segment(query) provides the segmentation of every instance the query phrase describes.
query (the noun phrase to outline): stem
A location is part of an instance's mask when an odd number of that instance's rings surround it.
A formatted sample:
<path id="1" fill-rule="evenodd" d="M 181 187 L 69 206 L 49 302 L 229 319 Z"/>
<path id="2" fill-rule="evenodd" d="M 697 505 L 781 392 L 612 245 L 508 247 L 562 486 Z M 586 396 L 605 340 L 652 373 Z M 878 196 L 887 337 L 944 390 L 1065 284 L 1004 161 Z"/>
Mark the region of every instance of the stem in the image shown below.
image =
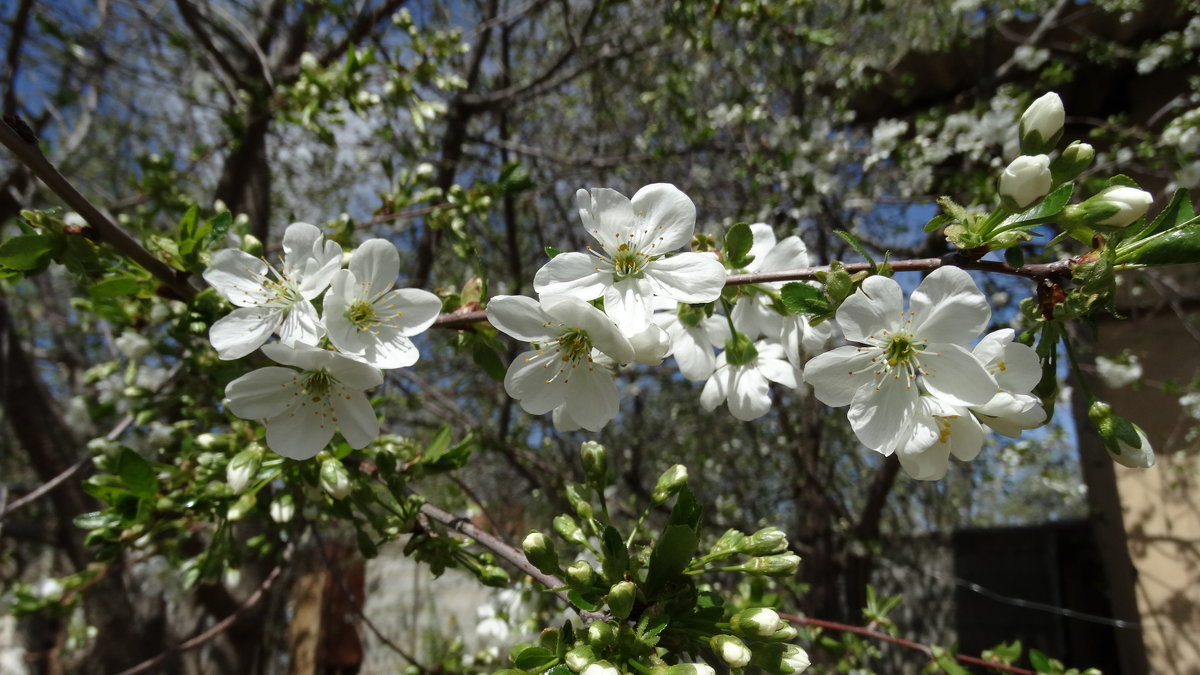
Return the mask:
<path id="1" fill-rule="evenodd" d="M 1076 351 L 1069 336 L 1066 331 L 1063 331 L 1061 338 L 1063 342 L 1073 371 L 1076 375 L 1076 379 L 1087 398 L 1089 405 L 1097 400 L 1078 361 Z"/>

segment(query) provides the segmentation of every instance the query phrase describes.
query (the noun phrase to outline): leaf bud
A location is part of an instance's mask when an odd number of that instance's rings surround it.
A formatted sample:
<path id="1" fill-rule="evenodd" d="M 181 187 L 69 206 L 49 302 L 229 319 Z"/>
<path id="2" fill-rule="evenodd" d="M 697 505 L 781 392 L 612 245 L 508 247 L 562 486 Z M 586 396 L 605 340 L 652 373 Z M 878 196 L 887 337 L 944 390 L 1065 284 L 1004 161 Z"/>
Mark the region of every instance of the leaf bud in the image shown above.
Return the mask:
<path id="1" fill-rule="evenodd" d="M 1053 149 L 1062 135 L 1065 118 L 1065 109 L 1059 95 L 1053 92 L 1048 92 L 1033 102 L 1023 113 L 1019 122 L 1019 136 L 1021 153 L 1030 155 L 1046 153 Z"/>
<path id="2" fill-rule="evenodd" d="M 581 458 L 588 484 L 600 493 L 607 485 L 607 477 L 608 467 L 605 447 L 594 441 L 585 441 L 581 446 L 580 450 Z"/>
<path id="3" fill-rule="evenodd" d="M 768 555 L 782 552 L 786 550 L 788 545 L 786 534 L 777 527 L 766 527 L 757 531 L 744 540 L 738 548 L 739 552 L 754 556 Z"/>
<path id="4" fill-rule="evenodd" d="M 617 620 L 624 621 L 630 616 L 636 599 L 637 587 L 632 581 L 621 581 L 611 587 L 607 597 L 607 603 L 613 615 Z"/>
<path id="5" fill-rule="evenodd" d="M 1155 457 L 1152 447 L 1145 433 L 1140 427 L 1115 413 L 1109 403 L 1095 400 L 1090 406 L 1088 416 L 1095 426 L 1107 451 L 1117 463 L 1132 468 L 1148 468 L 1154 465 Z"/>
<path id="6" fill-rule="evenodd" d="M 350 474 L 340 460 L 329 458 L 323 461 L 320 468 L 320 483 L 323 490 L 333 498 L 337 500 L 343 499 L 350 495 L 353 487 Z"/>
<path id="7" fill-rule="evenodd" d="M 663 503 L 678 491 L 686 482 L 688 478 L 687 467 L 677 464 L 668 469 L 661 475 L 657 481 L 651 497 L 653 503 L 657 505 Z"/>
<path id="8" fill-rule="evenodd" d="M 1049 193 L 1052 186 L 1052 177 L 1049 157 L 1043 154 L 1033 156 L 1023 155 L 1012 161 L 999 177 L 998 191 L 1007 208 L 1019 210 L 1026 208 Z"/>
<path id="9" fill-rule="evenodd" d="M 579 518 L 586 521 L 593 519 L 594 511 L 592 505 L 581 493 L 580 486 L 570 482 L 565 488 L 565 492 L 568 502 Z"/>
<path id="10" fill-rule="evenodd" d="M 586 542 L 586 537 L 580 527 L 573 518 L 565 514 L 554 517 L 553 526 L 555 532 L 567 542 L 583 546 Z"/>
<path id="11" fill-rule="evenodd" d="M 522 547 L 527 560 L 542 573 L 552 575 L 559 573 L 559 559 L 551 541 L 543 534 L 537 531 L 533 531 L 523 539 Z"/>
<path id="12" fill-rule="evenodd" d="M 710 638 L 710 646 L 731 668 L 742 668 L 749 664 L 753 654 L 749 647 L 740 639 L 731 635 L 719 634 Z"/>
<path id="13" fill-rule="evenodd" d="M 1051 171 L 1054 185 L 1060 185 L 1076 178 L 1090 166 L 1095 156 L 1095 150 L 1090 144 L 1079 141 L 1075 141 L 1063 150 L 1062 154 L 1051 163 Z"/>
<path id="14" fill-rule="evenodd" d="M 748 573 L 754 575 L 781 576 L 790 576 L 795 574 L 800 563 L 800 557 L 792 553 L 783 553 L 774 555 L 752 558 L 740 567 Z"/>
<path id="15" fill-rule="evenodd" d="M 226 466 L 226 482 L 235 493 L 241 493 L 247 488 L 258 472 L 261 465 L 261 452 L 251 449 L 246 449 L 234 456 Z"/>
<path id="16" fill-rule="evenodd" d="M 757 607 L 744 610 L 734 615 L 730 621 L 731 628 L 737 633 L 745 637 L 760 638 L 770 637 L 787 625 L 775 610 L 765 607 Z"/>

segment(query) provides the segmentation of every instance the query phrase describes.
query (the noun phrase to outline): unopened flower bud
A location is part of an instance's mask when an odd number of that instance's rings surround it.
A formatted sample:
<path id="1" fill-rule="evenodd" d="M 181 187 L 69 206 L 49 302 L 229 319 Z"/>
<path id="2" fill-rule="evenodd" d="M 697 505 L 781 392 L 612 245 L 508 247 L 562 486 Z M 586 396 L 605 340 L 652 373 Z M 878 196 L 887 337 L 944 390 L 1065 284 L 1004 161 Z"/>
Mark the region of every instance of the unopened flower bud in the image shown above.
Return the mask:
<path id="1" fill-rule="evenodd" d="M 242 494 L 227 510 L 226 516 L 229 521 L 236 521 L 240 520 L 246 516 L 256 504 L 256 495 L 253 493 Z"/>
<path id="2" fill-rule="evenodd" d="M 1145 214 L 1153 201 L 1153 197 L 1149 192 L 1129 186 L 1118 185 L 1110 187 L 1079 204 L 1069 206 L 1064 209 L 1060 218 L 1066 227 L 1123 228 L 1131 224 Z"/>
<path id="3" fill-rule="evenodd" d="M 510 585 L 511 580 L 508 573 L 502 568 L 496 565 L 483 565 L 478 569 L 477 574 L 481 583 L 486 586 L 496 588 L 505 588 Z"/>
<path id="4" fill-rule="evenodd" d="M 565 663 L 572 672 L 578 673 L 585 668 L 595 660 L 595 654 L 591 647 L 586 645 L 580 645 L 567 652 L 564 657 Z"/>
<path id="5" fill-rule="evenodd" d="M 349 473 L 340 460 L 329 458 L 322 462 L 320 470 L 320 483 L 325 492 L 335 499 L 340 500 L 350 495 L 353 487 Z"/>
<path id="6" fill-rule="evenodd" d="M 607 484 L 607 473 L 608 469 L 605 446 L 593 441 L 586 441 L 581 446 L 580 450 L 581 458 L 588 484 L 599 492 L 603 490 Z"/>
<path id="7" fill-rule="evenodd" d="M 1023 209 L 1048 194 L 1052 186 L 1052 177 L 1049 157 L 1042 154 L 1032 156 L 1024 155 L 1013 160 L 999 177 L 999 192 L 1008 208 Z"/>
<path id="8" fill-rule="evenodd" d="M 261 463 L 261 454 L 253 449 L 247 449 L 234 456 L 226 466 L 226 482 L 235 493 L 241 493 L 247 488 L 259 470 Z"/>
<path id="9" fill-rule="evenodd" d="M 566 575 L 568 583 L 574 588 L 579 589 L 589 589 L 594 585 L 597 576 L 595 571 L 589 563 L 581 560 L 571 564 L 566 569 Z"/>
<path id="10" fill-rule="evenodd" d="M 556 533 L 566 541 L 574 544 L 581 545 L 586 544 L 586 537 L 580 527 L 573 518 L 565 514 L 554 517 L 553 523 L 553 527 Z"/>
<path id="11" fill-rule="evenodd" d="M 737 530 L 731 529 L 726 531 L 714 545 L 711 552 L 712 555 L 723 554 L 727 555 L 739 551 L 744 542 L 747 538 L 745 534 Z"/>
<path id="12" fill-rule="evenodd" d="M 1063 150 L 1062 154 L 1051 163 L 1051 171 L 1054 185 L 1060 185 L 1076 178 L 1091 165 L 1095 155 L 1095 150 L 1090 144 L 1076 141 Z"/>
<path id="13" fill-rule="evenodd" d="M 796 639 L 798 635 L 798 630 L 790 624 L 786 624 L 766 639 L 775 642 L 789 642 Z"/>
<path id="14" fill-rule="evenodd" d="M 773 636 L 776 632 L 787 625 L 774 609 L 763 607 L 758 607 L 741 611 L 732 617 L 730 623 L 733 630 L 743 636 L 750 637 L 764 638 Z"/>
<path id="15" fill-rule="evenodd" d="M 557 574 L 559 570 L 559 559 L 551 541 L 543 534 L 537 531 L 533 531 L 522 541 L 522 547 L 528 561 L 541 572 L 545 574 Z"/>
<path id="16" fill-rule="evenodd" d="M 755 575 L 780 576 L 789 576 L 795 574 L 800 563 L 800 557 L 792 553 L 785 553 L 753 558 L 740 566 L 748 573 Z"/>
<path id="17" fill-rule="evenodd" d="M 738 548 L 739 552 L 749 555 L 756 556 L 768 555 L 782 552 L 786 550 L 788 544 L 786 534 L 777 527 L 766 527 L 757 531 L 744 540 Z"/>
<path id="18" fill-rule="evenodd" d="M 1021 153 L 1030 155 L 1047 153 L 1054 148 L 1062 134 L 1065 120 L 1065 110 L 1060 97 L 1055 92 L 1048 92 L 1030 104 L 1021 117 L 1019 123 L 1019 133 Z"/>
<path id="19" fill-rule="evenodd" d="M 784 646 L 784 651 L 781 664 L 784 675 L 793 675 L 804 672 L 812 663 L 806 651 L 795 645 L 789 644 Z"/>
<path id="20" fill-rule="evenodd" d="M 1155 456 L 1150 443 L 1144 431 L 1135 424 L 1116 414 L 1108 403 L 1096 400 L 1089 408 L 1088 415 L 1095 426 L 1106 449 L 1117 463 L 1132 468 L 1149 468 L 1155 464 Z"/>
<path id="21" fill-rule="evenodd" d="M 256 237 L 250 234 L 245 234 L 242 239 L 241 250 L 255 257 L 261 257 L 264 252 L 264 248 L 262 242 Z"/>
<path id="22" fill-rule="evenodd" d="M 688 478 L 687 468 L 681 464 L 676 464 L 665 471 L 659 478 L 652 493 L 652 502 L 655 504 L 660 504 L 664 502 L 677 492 L 686 482 Z"/>
<path id="23" fill-rule="evenodd" d="M 667 675 L 715 675 L 715 670 L 711 667 L 705 664 L 689 663 L 672 665 L 665 671 Z"/>
<path id="24" fill-rule="evenodd" d="M 740 668 L 749 664 L 752 657 L 752 652 L 741 639 L 731 635 L 720 634 L 713 636 L 710 640 L 710 646 L 731 668 Z"/>
<path id="25" fill-rule="evenodd" d="M 595 649 L 602 650 L 614 644 L 617 638 L 617 632 L 615 627 L 608 622 L 602 621 L 593 621 L 588 628 L 588 643 Z"/>
<path id="26" fill-rule="evenodd" d="M 594 514 L 593 508 L 589 501 L 581 493 L 580 486 L 572 483 L 567 485 L 565 491 L 568 502 L 579 518 L 583 520 L 591 520 Z"/>
<path id="27" fill-rule="evenodd" d="M 281 495 L 270 504 L 269 511 L 271 517 L 276 523 L 283 524 L 290 522 L 295 513 L 295 505 L 292 495 L 286 493 Z"/>
<path id="28" fill-rule="evenodd" d="M 622 622 L 630 616 L 636 597 L 637 588 L 635 584 L 629 581 L 622 581 L 612 586 L 607 597 L 607 603 L 614 618 Z"/>
<path id="29" fill-rule="evenodd" d="M 596 661 L 586 666 L 581 673 L 581 675 L 620 675 L 619 670 L 606 661 Z"/>

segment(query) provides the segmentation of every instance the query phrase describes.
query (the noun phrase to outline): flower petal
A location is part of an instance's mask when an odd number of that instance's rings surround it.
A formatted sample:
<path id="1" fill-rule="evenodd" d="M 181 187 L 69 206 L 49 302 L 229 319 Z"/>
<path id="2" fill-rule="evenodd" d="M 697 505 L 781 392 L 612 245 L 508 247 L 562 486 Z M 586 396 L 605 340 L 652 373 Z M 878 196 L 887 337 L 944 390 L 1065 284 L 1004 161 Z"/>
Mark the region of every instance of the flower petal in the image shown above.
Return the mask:
<path id="1" fill-rule="evenodd" d="M 764 377 L 769 380 L 793 389 L 798 388 L 803 381 L 801 374 L 790 362 L 781 358 L 764 358 L 761 352 L 755 366 Z"/>
<path id="2" fill-rule="evenodd" d="M 398 278 L 400 265 L 399 253 L 393 243 L 384 239 L 373 238 L 365 241 L 354 251 L 349 263 L 349 269 L 353 272 L 356 279 L 367 287 L 366 297 L 374 298 L 392 288 Z"/>
<path id="3" fill-rule="evenodd" d="M 691 199 L 674 185 L 662 183 L 643 186 L 632 198 L 631 205 L 641 231 L 636 232 L 637 250 L 657 256 L 689 244 L 694 231 L 697 210 Z"/>
<path id="4" fill-rule="evenodd" d="M 919 357 L 920 366 L 924 374 L 922 381 L 927 390 L 947 403 L 963 406 L 975 406 L 984 405 L 1000 390 L 994 379 L 974 356 L 963 347 L 955 344 L 945 344 L 929 343 Z"/>
<path id="5" fill-rule="evenodd" d="M 644 273 L 653 293 L 665 296 L 680 302 L 691 304 L 712 302 L 718 298 L 724 286 L 726 276 L 724 266 L 709 253 L 685 252 L 670 257 L 654 260 L 647 264 Z"/>
<path id="6" fill-rule="evenodd" d="M 443 302 L 434 294 L 424 290 L 412 288 L 394 290 L 381 297 L 375 302 L 374 307 L 382 323 L 387 326 L 398 330 L 401 335 L 411 337 L 424 332 L 430 328 L 439 316 Z"/>
<path id="7" fill-rule="evenodd" d="M 202 276 L 215 290 L 235 305 L 241 307 L 256 307 L 265 304 L 274 298 L 275 294 L 266 291 L 268 265 L 262 260 L 237 249 L 222 249 L 213 254 L 208 268 L 204 272 Z"/>
<path id="8" fill-rule="evenodd" d="M 367 344 L 361 355 L 364 361 L 374 367 L 384 369 L 392 369 L 413 366 L 419 359 L 419 351 L 413 342 L 393 329 L 382 327 L 372 341 Z"/>
<path id="9" fill-rule="evenodd" d="M 209 332 L 210 341 L 222 360 L 232 360 L 246 356 L 262 346 L 280 324 L 283 318 L 283 313 L 279 308 L 265 307 L 245 307 L 236 309 L 213 324 Z"/>
<path id="10" fill-rule="evenodd" d="M 604 289 L 604 313 L 616 324 L 623 335 L 633 335 L 642 331 L 651 323 L 652 311 L 650 301 L 651 293 L 646 282 L 640 279 L 624 279 Z"/>
<path id="11" fill-rule="evenodd" d="M 848 412 L 848 418 L 857 437 L 865 446 L 886 455 L 891 453 L 899 443 L 902 435 L 911 423 L 918 404 L 918 393 L 915 387 L 906 385 L 904 381 L 885 378 L 880 386 L 871 385 L 859 387 L 855 394 Z M 808 373 L 811 384 L 811 368 Z"/>
<path id="12" fill-rule="evenodd" d="M 335 421 L 342 435 L 350 446 L 355 449 L 361 449 L 373 441 L 379 434 L 379 424 L 373 408 L 363 392 L 345 387 L 340 387 L 331 392 L 330 400 L 335 413 Z"/>
<path id="13" fill-rule="evenodd" d="M 296 399 L 297 405 L 285 412 L 268 420 L 266 424 L 266 441 L 271 450 L 282 456 L 300 460 L 311 458 L 328 445 L 334 433 L 335 426 L 324 398 L 314 401 L 308 397 L 301 396 Z"/>
<path id="14" fill-rule="evenodd" d="M 537 300 L 526 296 L 515 296 L 499 295 L 490 299 L 486 308 L 486 314 L 491 324 L 500 331 L 516 339 L 528 342 L 539 342 L 551 339 L 558 336 L 558 322 L 545 313 Z"/>
<path id="15" fill-rule="evenodd" d="M 894 331 L 901 323 L 904 315 L 902 291 L 898 283 L 890 278 L 879 276 L 870 276 L 864 280 L 860 289 L 845 300 L 837 312 L 836 319 L 848 341 L 863 343 L 867 342 L 870 336 L 884 330 Z"/>
<path id="16" fill-rule="evenodd" d="M 744 268 L 744 272 L 749 273 L 759 272 L 768 253 L 776 246 L 776 238 L 773 228 L 765 223 L 755 223 L 749 225 L 752 235 L 752 243 L 747 256 L 752 258 L 749 264 Z"/>
<path id="17" fill-rule="evenodd" d="M 565 388 L 566 399 L 563 405 L 566 414 L 583 429 L 594 432 L 598 431 L 616 416 L 619 408 L 619 397 L 614 378 L 608 370 L 600 367 L 585 369 L 581 368 L 571 374 Z"/>
<path id="18" fill-rule="evenodd" d="M 750 421 L 760 417 L 769 411 L 771 405 L 768 382 L 757 369 L 747 366 L 729 367 L 732 374 L 727 404 L 731 414 L 737 419 L 744 421 Z"/>
<path id="19" fill-rule="evenodd" d="M 984 438 L 983 428 L 979 421 L 966 409 L 960 409 L 960 413 L 949 421 L 950 452 L 960 461 L 970 461 L 976 458 L 981 450 Z"/>
<path id="20" fill-rule="evenodd" d="M 325 333 L 325 328 L 312 304 L 307 300 L 300 300 L 294 304 L 284 314 L 284 318 L 279 327 L 280 341 L 284 344 L 290 346 L 298 344 L 315 345 Z"/>
<path id="21" fill-rule="evenodd" d="M 252 371 L 232 381 L 226 386 L 225 395 L 228 400 L 228 408 L 233 414 L 244 419 L 257 419 L 268 418 L 281 414 L 300 392 L 299 374 L 293 369 L 274 366 L 269 366 Z"/>
<path id="22" fill-rule="evenodd" d="M 700 402 L 703 409 L 707 411 L 712 411 L 726 401 L 730 387 L 730 381 L 732 377 L 731 368 L 725 367 L 716 369 L 706 382 L 701 393 Z"/>
<path id="23" fill-rule="evenodd" d="M 810 263 L 806 245 L 798 236 L 790 236 L 783 239 L 768 252 L 759 268 L 760 272 L 773 272 L 808 267 Z M 770 282 L 764 285 L 781 289 L 785 282 Z"/>
<path id="24" fill-rule="evenodd" d="M 583 300 L 591 300 L 603 295 L 606 287 L 612 284 L 612 275 L 599 269 L 598 259 L 594 256 L 578 252 L 565 252 L 555 256 L 537 271 L 534 278 L 534 289 L 538 294 L 568 295 Z"/>
<path id="25" fill-rule="evenodd" d="M 379 368 L 338 353 L 325 351 L 331 357 L 326 367 L 332 376 L 341 384 L 352 390 L 361 391 L 372 389 L 383 383 L 383 376 Z"/>
<path id="26" fill-rule="evenodd" d="M 986 327 L 991 317 L 991 312 L 987 300 L 968 273 L 959 267 L 947 266 L 936 269 L 924 279 L 910 297 L 910 308 L 913 318 L 911 329 L 914 334 L 933 342 L 964 344 L 973 342 Z"/>
<path id="27" fill-rule="evenodd" d="M 520 353 L 510 365 L 504 381 L 505 389 L 508 395 L 520 402 L 522 409 L 531 414 L 538 415 L 548 413 L 566 400 L 562 385 L 565 379 L 560 372 L 562 366 L 557 349 L 545 349 Z"/>
<path id="28" fill-rule="evenodd" d="M 619 246 L 630 241 L 635 225 L 634 211 L 629 199 L 617 191 L 607 188 L 594 188 L 587 192 L 582 190 L 577 193 L 577 202 L 582 220 L 587 230 L 603 247 L 611 255 L 617 253 Z"/>
<path id="29" fill-rule="evenodd" d="M 843 346 L 810 359 L 804 366 L 804 376 L 806 381 L 813 386 L 818 400 L 831 407 L 841 407 L 851 403 L 858 389 L 872 382 L 876 378 L 873 374 L 872 359 L 880 353 L 877 349 L 850 346 Z"/>

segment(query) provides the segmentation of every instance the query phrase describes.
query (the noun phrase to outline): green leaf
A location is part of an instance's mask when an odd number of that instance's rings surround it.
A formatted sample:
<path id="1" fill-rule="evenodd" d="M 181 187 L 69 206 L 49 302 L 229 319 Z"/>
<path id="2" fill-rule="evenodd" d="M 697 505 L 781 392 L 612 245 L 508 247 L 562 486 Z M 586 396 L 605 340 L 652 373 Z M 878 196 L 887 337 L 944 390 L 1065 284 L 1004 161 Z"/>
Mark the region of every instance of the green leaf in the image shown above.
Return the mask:
<path id="1" fill-rule="evenodd" d="M 563 252 L 562 251 L 553 247 L 547 246 L 543 249 L 546 255 L 549 259 L 552 259 Z"/>
<path id="2" fill-rule="evenodd" d="M 53 248 L 53 241 L 50 236 L 42 234 L 30 234 L 17 236 L 0 243 L 0 265 L 13 270 L 26 271 L 35 269 L 40 266 L 50 254 Z"/>
<path id="3" fill-rule="evenodd" d="M 611 525 L 604 529 L 602 537 L 602 552 L 604 556 L 603 567 L 605 575 L 610 581 L 615 583 L 623 578 L 630 565 L 630 559 L 628 550 L 619 531 Z"/>
<path id="4" fill-rule="evenodd" d="M 737 223 L 729 229 L 725 236 L 724 247 L 724 254 L 727 264 L 733 269 L 743 268 L 753 260 L 753 256 L 747 256 L 753 244 L 753 234 L 748 224 L 744 223 Z"/>
<path id="5" fill-rule="evenodd" d="M 116 465 L 116 472 L 120 477 L 129 491 L 140 497 L 151 497 L 157 492 L 157 481 L 154 470 L 148 462 L 130 448 L 123 448 Z"/>
<path id="6" fill-rule="evenodd" d="M 196 225 L 198 218 L 199 209 L 198 205 L 194 204 L 185 212 L 179 224 L 179 248 L 181 253 L 186 255 L 195 247 L 196 241 Z"/>
<path id="7" fill-rule="evenodd" d="M 959 665 L 953 652 L 940 647 L 935 646 L 933 649 L 936 664 L 948 675 L 970 675 L 969 671 Z"/>
<path id="8" fill-rule="evenodd" d="M 834 230 L 834 233 L 843 239 L 861 255 L 868 263 L 872 274 L 876 273 L 877 269 L 876 262 L 863 245 L 854 235 L 849 232 L 841 230 Z"/>
<path id="9" fill-rule="evenodd" d="M 514 661 L 514 666 L 519 669 L 528 671 L 543 668 L 549 665 L 556 660 L 555 654 L 549 650 L 542 647 L 535 646 L 522 650 Z"/>
<path id="10" fill-rule="evenodd" d="M 129 277 L 117 277 L 102 280 L 89 288 L 88 292 L 91 297 L 99 299 L 102 298 L 114 298 L 134 295 L 138 292 L 139 286 L 137 280 Z"/>
<path id="11" fill-rule="evenodd" d="M 73 524 L 80 529 L 93 530 L 101 528 L 118 526 L 121 520 L 114 514 L 108 511 L 99 511 L 82 514 L 73 518 Z"/>
<path id="12" fill-rule="evenodd" d="M 931 233 L 948 224 L 954 221 L 954 219 L 948 215 L 939 213 L 932 218 L 924 225 L 924 233 Z"/>
<path id="13" fill-rule="evenodd" d="M 600 605 L 599 598 L 592 599 L 584 596 L 576 590 L 570 589 L 567 594 L 570 601 L 573 605 L 585 611 L 595 611 Z"/>
<path id="14" fill-rule="evenodd" d="M 1039 673 L 1051 672 L 1051 667 L 1050 660 L 1041 651 L 1034 649 L 1030 649 L 1029 654 L 1029 660 L 1034 669 Z"/>
<path id="15" fill-rule="evenodd" d="M 1001 231 L 1013 228 L 1030 226 L 1050 221 L 1059 215 L 1070 199 L 1074 190 L 1074 183 L 1068 183 L 1061 186 L 1052 192 L 1040 202 L 1027 210 L 1008 216 L 992 231 Z"/>
<path id="16" fill-rule="evenodd" d="M 444 423 L 435 433 L 428 443 L 423 453 L 426 457 L 433 458 L 441 455 L 449 448 L 452 436 L 450 426 Z"/>
<path id="17" fill-rule="evenodd" d="M 644 590 L 648 598 L 652 598 L 668 584 L 682 574 L 691 560 L 698 547 L 698 537 L 693 529 L 684 525 L 670 525 L 665 530 L 651 553 Z"/>
<path id="18" fill-rule="evenodd" d="M 679 491 L 674 508 L 669 519 L 669 525 L 682 525 L 690 528 L 698 533 L 701 514 L 701 507 L 689 487 L 685 484 Z"/>
<path id="19" fill-rule="evenodd" d="M 504 381 L 507 370 L 500 358 L 499 353 L 483 340 L 472 340 L 471 351 L 473 361 L 489 376 L 495 380 Z"/>
<path id="20" fill-rule="evenodd" d="M 1117 250 L 1117 263 L 1122 264 L 1151 265 L 1167 265 L 1200 262 L 1200 216 L 1192 219 L 1165 231 L 1160 232 L 1128 246 L 1119 246 Z"/>
<path id="21" fill-rule="evenodd" d="M 544 673 L 544 675 L 572 675 L 572 672 L 569 667 L 565 664 L 560 663 Z"/>
<path id="22" fill-rule="evenodd" d="M 1019 246 L 1014 246 L 1005 250 L 1005 259 L 1008 265 L 1014 269 L 1018 269 L 1024 265 L 1024 252 Z"/>
<path id="23" fill-rule="evenodd" d="M 827 313 L 831 307 L 823 291 L 811 285 L 801 282 L 790 282 L 785 284 L 781 290 L 781 299 L 789 313 L 794 314 L 817 315 Z"/>
<path id="24" fill-rule="evenodd" d="M 508 193 L 516 193 L 526 191 L 533 188 L 536 184 L 531 177 L 527 169 L 521 164 L 517 162 L 510 162 L 503 165 L 501 169 L 498 185 L 503 192 Z"/>

